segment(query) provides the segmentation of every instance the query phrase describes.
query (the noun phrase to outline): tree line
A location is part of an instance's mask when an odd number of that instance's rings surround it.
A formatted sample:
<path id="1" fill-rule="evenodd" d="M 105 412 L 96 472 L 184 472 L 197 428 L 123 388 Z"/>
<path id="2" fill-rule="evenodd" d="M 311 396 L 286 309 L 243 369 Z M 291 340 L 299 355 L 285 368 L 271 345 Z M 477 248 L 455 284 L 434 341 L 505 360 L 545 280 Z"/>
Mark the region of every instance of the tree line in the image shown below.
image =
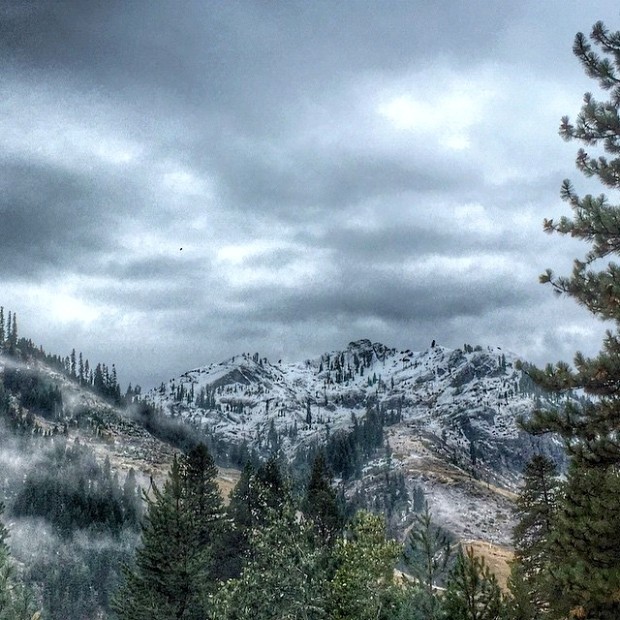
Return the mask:
<path id="1" fill-rule="evenodd" d="M 0 353 L 12 358 L 24 361 L 32 359 L 40 360 L 53 369 L 82 386 L 92 390 L 99 395 L 118 405 L 129 402 L 141 393 L 141 388 L 137 385 L 134 389 L 130 384 L 123 395 L 118 380 L 115 363 L 110 366 L 98 361 L 93 367 L 87 358 L 83 356 L 82 352 L 77 353 L 74 348 L 68 356 L 46 353 L 42 346 L 37 346 L 31 339 L 19 337 L 17 323 L 17 314 L 9 310 L 5 320 L 5 312 L 4 307 L 0 306 Z"/>
<path id="2" fill-rule="evenodd" d="M 348 620 L 447 619 L 471 618 L 477 620 L 511 618 L 511 600 L 503 596 L 496 579 L 482 560 L 456 544 L 432 524 L 428 508 L 417 517 L 405 548 L 387 537 L 382 517 L 361 510 L 345 520 L 344 508 L 333 486 L 323 453 L 316 456 L 303 494 L 296 496 L 281 464 L 274 457 L 256 469 L 248 462 L 226 506 L 217 485 L 217 468 L 206 447 L 201 443 L 174 461 L 169 476 L 162 488 L 155 486 L 144 497 L 147 507 L 134 562 L 125 570 L 125 581 L 112 603 L 118 619 L 266 620 L 288 618 Z M 402 578 L 394 569 L 398 561 L 408 568 L 411 577 Z M 444 586 L 437 588 L 440 578 Z"/>

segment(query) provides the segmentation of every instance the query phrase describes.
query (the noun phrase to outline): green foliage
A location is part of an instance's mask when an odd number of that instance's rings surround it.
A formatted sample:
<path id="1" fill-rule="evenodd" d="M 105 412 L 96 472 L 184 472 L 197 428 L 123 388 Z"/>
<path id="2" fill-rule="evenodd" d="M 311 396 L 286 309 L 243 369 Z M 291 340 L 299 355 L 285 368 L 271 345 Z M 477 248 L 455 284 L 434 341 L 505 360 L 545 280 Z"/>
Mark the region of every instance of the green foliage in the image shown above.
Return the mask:
<path id="1" fill-rule="evenodd" d="M 586 609 L 586 617 L 607 620 L 620 617 L 620 540 L 618 536 L 620 529 L 620 477 L 616 468 L 587 468 L 573 463 L 570 469 L 565 487 L 565 494 L 559 506 L 556 531 L 552 540 L 556 558 L 553 575 L 559 594 L 552 602 L 558 616 L 572 609 Z"/>
<path id="2" fill-rule="evenodd" d="M 126 570 L 126 581 L 114 601 L 114 607 L 119 617 L 125 620 L 147 618 L 200 619 L 207 615 L 206 596 L 217 580 L 217 568 L 213 552 L 214 542 L 223 527 L 223 502 L 215 480 L 217 470 L 204 445 L 199 445 L 187 455 L 174 460 L 170 474 L 162 490 L 153 484 L 152 495 L 145 495 L 147 511 L 143 526 L 141 546 L 137 550 L 135 568 Z"/>
<path id="3" fill-rule="evenodd" d="M 565 180 L 560 194 L 573 210 L 573 216 L 545 222 L 545 230 L 581 239 L 591 245 L 583 259 L 575 260 L 572 275 L 557 278 L 549 268 L 540 278 L 543 283 L 550 283 L 557 293 L 569 295 L 599 318 L 615 322 L 615 331 L 608 331 L 599 354 L 591 359 L 576 352 L 573 369 L 562 361 L 543 370 L 530 368 L 526 371 L 545 389 L 565 393 L 578 388 L 593 398 L 589 401 L 570 400 L 564 405 L 551 410 L 537 411 L 526 427 L 534 433 L 555 432 L 562 438 L 572 461 L 551 533 L 532 523 L 524 530 L 539 533 L 523 546 L 522 559 L 525 583 L 529 582 L 541 555 L 548 564 L 552 593 L 547 599 L 551 618 L 577 617 L 590 620 L 609 620 L 620 617 L 620 548 L 616 544 L 620 510 L 620 443 L 617 438 L 620 425 L 620 399 L 618 389 L 620 382 L 620 266 L 607 258 L 620 252 L 620 206 L 610 204 L 607 196 L 577 195 L 570 181 Z M 579 32 L 572 48 L 587 72 L 609 96 L 601 102 L 588 92 L 574 124 L 567 116 L 562 119 L 560 133 L 565 140 L 578 140 L 590 147 L 600 146 L 611 158 L 588 153 L 582 147 L 577 154 L 577 168 L 588 177 L 596 177 L 607 188 L 620 189 L 620 32 L 611 32 L 600 21 L 594 25 L 589 38 Z"/>
<path id="4" fill-rule="evenodd" d="M 522 564 L 518 561 L 514 561 L 511 565 L 511 570 L 507 585 L 510 594 L 506 601 L 506 616 L 507 620 L 539 620 L 544 617 L 544 613 L 543 608 L 537 600 L 537 594 L 532 587 L 532 580 L 526 577 Z"/>
<path id="5" fill-rule="evenodd" d="M 252 538 L 254 531 L 264 528 L 265 524 L 277 516 L 292 499 L 289 480 L 283 475 L 279 461 L 273 456 L 269 461 L 256 470 L 250 462 L 246 462 L 240 478 L 230 497 L 230 501 L 226 511 L 229 527 L 225 529 L 222 539 L 217 543 L 219 562 L 219 573 L 223 579 L 240 576 L 244 565 L 254 554 Z"/>
<path id="6" fill-rule="evenodd" d="M 463 552 L 462 547 L 457 554 L 456 563 L 450 574 L 445 593 L 445 609 L 446 617 L 450 620 L 501 620 L 504 613 L 504 605 L 500 588 L 495 577 L 482 558 L 476 556 L 471 548 Z"/>
<path id="7" fill-rule="evenodd" d="M 290 501 L 280 506 L 278 511 L 268 508 L 261 528 L 254 529 L 250 534 L 250 545 L 252 553 L 239 578 L 227 581 L 214 597 L 212 617 L 221 620 L 273 620 L 284 618 L 306 620 L 326 618 L 326 585 L 327 577 L 324 547 L 315 543 L 311 526 L 296 517 L 294 508 Z"/>
<path id="8" fill-rule="evenodd" d="M 331 485 L 331 477 L 328 473 L 323 453 L 319 453 L 315 459 L 302 506 L 304 517 L 310 521 L 320 541 L 326 544 L 332 543 L 342 528 L 344 520 L 336 492 Z"/>
<path id="9" fill-rule="evenodd" d="M 514 578 L 522 581 L 521 594 L 528 588 L 531 603 L 538 609 L 546 609 L 557 594 L 552 574 L 553 569 L 560 560 L 554 541 L 559 505 L 561 498 L 561 488 L 555 464 L 543 455 L 535 455 L 524 470 L 524 484 L 517 501 L 517 506 L 519 519 L 513 531 L 513 542 L 516 558 Z"/>
<path id="10" fill-rule="evenodd" d="M 329 618 L 333 620 L 375 620 L 379 618 L 388 618 L 398 609 L 398 603 L 402 598 L 394 577 L 394 566 L 401 552 L 400 546 L 393 541 L 386 540 L 384 523 L 382 517 L 361 511 L 355 517 L 348 535 L 338 540 L 335 551 L 334 557 L 337 568 L 329 586 Z"/>
<path id="11" fill-rule="evenodd" d="M 424 512 L 415 515 L 415 519 L 408 538 L 404 556 L 407 567 L 414 581 L 410 585 L 410 596 L 415 599 L 418 610 L 426 620 L 435 620 L 441 616 L 441 605 L 436 589 L 440 579 L 445 575 L 453 552 L 450 539 L 442 529 L 433 525 L 428 505 L 425 503 Z"/>

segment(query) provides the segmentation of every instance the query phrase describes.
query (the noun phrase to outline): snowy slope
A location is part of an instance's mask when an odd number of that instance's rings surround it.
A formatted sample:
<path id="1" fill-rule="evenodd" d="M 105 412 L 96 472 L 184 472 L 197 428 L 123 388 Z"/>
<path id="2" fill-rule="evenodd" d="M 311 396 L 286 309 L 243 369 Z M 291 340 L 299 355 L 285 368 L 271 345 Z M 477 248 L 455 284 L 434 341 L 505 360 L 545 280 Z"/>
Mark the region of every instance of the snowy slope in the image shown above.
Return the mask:
<path id="1" fill-rule="evenodd" d="M 272 363 L 256 354 L 242 354 L 225 361 L 189 371 L 144 395 L 147 400 L 171 416 L 178 416 L 231 443 L 245 442 L 250 446 L 264 447 L 269 431 L 277 430 L 285 450 L 291 453 L 308 441 L 320 441 L 336 429 L 352 427 L 352 414 L 361 420 L 369 407 L 382 411 L 398 422 L 391 430 L 396 442 L 401 434 L 413 434 L 436 454 L 455 465 L 471 470 L 503 486 L 511 487 L 518 481 L 521 468 L 536 450 L 559 455 L 559 448 L 549 440 L 536 440 L 519 431 L 515 422 L 518 415 L 529 413 L 541 395 L 524 374 L 515 368 L 516 356 L 497 347 L 449 349 L 437 345 L 420 352 L 398 350 L 365 340 L 349 343 L 346 349 L 323 354 L 318 358 L 296 363 Z"/>

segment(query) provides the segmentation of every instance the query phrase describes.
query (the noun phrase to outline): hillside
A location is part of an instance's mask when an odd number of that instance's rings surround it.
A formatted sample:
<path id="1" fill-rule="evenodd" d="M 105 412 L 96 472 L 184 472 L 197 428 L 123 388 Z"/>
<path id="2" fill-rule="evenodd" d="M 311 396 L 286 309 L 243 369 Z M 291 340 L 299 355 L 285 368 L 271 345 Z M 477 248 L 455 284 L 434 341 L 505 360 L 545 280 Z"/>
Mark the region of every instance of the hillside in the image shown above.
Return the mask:
<path id="1" fill-rule="evenodd" d="M 221 450 L 219 457 L 235 461 L 252 451 L 263 456 L 280 449 L 292 460 L 320 445 L 333 450 L 346 445 L 345 439 L 371 417 L 381 428 L 381 442 L 377 441 L 374 451 L 362 446 L 356 449 L 365 453 L 362 476 L 353 475 L 341 458 L 334 457 L 336 474 L 349 481 L 347 493 L 352 495 L 364 485 L 366 502 L 386 469 L 403 475 L 410 500 L 419 488 L 424 491 L 437 518 L 460 537 L 508 543 L 511 526 L 511 503 L 523 466 L 536 451 L 561 459 L 561 447 L 551 439 L 535 439 L 517 429 L 516 418 L 529 414 L 536 402 L 543 407 L 552 405 L 521 370 L 516 369 L 517 356 L 499 348 L 465 346 L 454 351 L 434 344 L 424 351 L 399 350 L 361 339 L 339 350 L 297 363 L 271 362 L 257 354 L 246 353 L 184 373 L 144 395 L 145 401 L 168 416 L 200 428 Z M 406 526 L 406 508 L 401 505 L 400 531 Z M 377 425 L 364 427 L 367 436 Z"/>

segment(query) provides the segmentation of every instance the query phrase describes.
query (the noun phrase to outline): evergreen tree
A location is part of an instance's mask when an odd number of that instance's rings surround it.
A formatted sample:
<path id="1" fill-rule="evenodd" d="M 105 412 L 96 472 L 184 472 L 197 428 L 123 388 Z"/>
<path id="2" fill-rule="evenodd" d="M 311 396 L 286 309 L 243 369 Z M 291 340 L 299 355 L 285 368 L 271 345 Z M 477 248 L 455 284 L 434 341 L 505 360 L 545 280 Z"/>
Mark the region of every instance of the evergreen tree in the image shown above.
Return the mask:
<path id="1" fill-rule="evenodd" d="M 433 525 L 427 502 L 423 512 L 415 515 L 414 523 L 409 535 L 405 551 L 405 561 L 414 580 L 411 594 L 422 617 L 426 620 L 435 620 L 440 617 L 441 610 L 439 597 L 436 592 L 436 587 L 440 578 L 445 575 L 450 560 L 452 556 L 452 546 L 447 534 L 440 528 Z"/>
<path id="2" fill-rule="evenodd" d="M 198 443 L 182 461 L 185 486 L 185 506 L 192 518 L 192 526 L 194 530 L 195 544 L 201 547 L 211 547 L 221 533 L 224 512 L 223 499 L 217 483 L 218 470 L 213 459 L 204 444 Z"/>
<path id="3" fill-rule="evenodd" d="M 139 489 L 136 478 L 135 471 L 132 467 L 127 474 L 123 485 L 122 496 L 122 503 L 124 516 L 124 520 L 132 525 L 137 522 L 139 514 L 138 497 L 139 499 L 138 490 Z"/>
<path id="4" fill-rule="evenodd" d="M 328 617 L 332 620 L 367 620 L 388 619 L 396 613 L 402 600 L 401 588 L 394 581 L 394 567 L 401 550 L 399 544 L 385 539 L 385 527 L 382 517 L 361 511 L 356 516 L 347 537 L 339 539 L 335 551 L 334 558 L 337 568 L 329 586 Z"/>
<path id="5" fill-rule="evenodd" d="M 256 511 L 254 516 L 255 520 L 254 526 L 260 526 L 261 522 L 266 516 L 268 510 L 271 510 L 278 514 L 291 498 L 291 488 L 290 481 L 284 474 L 277 456 L 271 456 L 268 461 L 257 470 L 255 478 L 257 485 L 255 491 L 257 499 Z"/>
<path id="6" fill-rule="evenodd" d="M 551 599 L 555 618 L 571 614 L 594 620 L 611 620 L 620 617 L 620 529 L 620 476 L 615 468 L 588 468 L 572 463 L 565 486 L 565 492 L 559 504 L 557 527 L 552 539 L 554 549 L 552 573 L 556 591 Z"/>
<path id="7" fill-rule="evenodd" d="M 557 525 L 557 519 L 560 485 L 555 464 L 549 459 L 541 455 L 535 455 L 527 465 L 524 472 L 524 485 L 517 501 L 517 514 L 519 519 L 513 531 L 513 542 L 519 575 L 523 582 L 523 587 L 529 587 L 532 604 L 539 609 L 548 609 L 551 600 L 558 594 L 554 590 L 551 571 L 558 561 L 557 552 L 553 543 L 554 530 Z"/>
<path id="8" fill-rule="evenodd" d="M 97 393 L 103 394 L 105 385 L 104 375 L 102 366 L 99 362 L 95 369 L 92 383 L 94 388 Z"/>
<path id="9" fill-rule="evenodd" d="M 9 310 L 8 315 L 6 327 L 6 340 L 7 350 L 11 339 L 12 314 L 11 310 L 10 312 Z"/>
<path id="10" fill-rule="evenodd" d="M 331 479 L 327 469 L 324 454 L 320 451 L 313 463 L 307 488 L 302 507 L 305 516 L 313 525 L 319 540 L 326 544 L 333 542 L 343 526 L 343 517 L 336 492 L 332 486 Z"/>
<path id="11" fill-rule="evenodd" d="M 37 620 L 41 617 L 35 606 L 32 594 L 16 577 L 14 567 L 6 541 L 9 535 L 8 530 L 0 520 L 0 620 Z M 0 502 L 0 517 L 4 512 L 4 504 Z"/>
<path id="12" fill-rule="evenodd" d="M 76 353 L 75 349 L 72 349 L 70 356 L 70 374 L 71 378 L 75 379 L 77 375 L 76 374 Z"/>
<path id="13" fill-rule="evenodd" d="M 526 580 L 523 567 L 519 561 L 512 561 L 510 569 L 510 573 L 507 584 L 508 590 L 510 595 L 506 601 L 506 616 L 507 620 L 541 620 L 544 616 L 544 612 L 540 605 L 534 602 L 535 596 L 532 591 L 531 584 Z"/>
<path id="14" fill-rule="evenodd" d="M 143 525 L 142 542 L 136 553 L 135 569 L 126 571 L 126 582 L 115 598 L 114 609 L 122 620 L 154 619 L 202 619 L 208 616 L 207 594 L 212 591 L 217 578 L 217 568 L 214 562 L 213 541 L 223 522 L 223 501 L 215 486 L 216 469 L 210 456 L 204 447 L 200 444 L 186 456 L 174 460 L 169 476 L 162 491 L 153 483 L 151 496 L 145 494 L 147 513 Z"/>
<path id="15" fill-rule="evenodd" d="M 504 613 L 504 606 L 501 591 L 496 578 L 486 565 L 483 559 L 475 555 L 469 547 L 465 552 L 460 548 L 457 556 L 456 563 L 450 574 L 445 593 L 445 607 L 446 617 L 450 620 L 501 620 Z"/>
<path id="16" fill-rule="evenodd" d="M 85 369 L 82 351 L 79 355 L 78 378 L 80 385 L 84 385 Z"/>
<path id="17" fill-rule="evenodd" d="M 292 501 L 285 499 L 277 512 L 269 508 L 260 527 L 250 532 L 250 544 L 253 551 L 239 578 L 226 582 L 215 595 L 212 617 L 218 620 L 278 620 L 286 618 L 304 620 L 317 620 L 326 618 L 325 612 L 327 592 L 327 575 L 322 557 L 325 552 L 321 546 L 315 544 L 308 524 L 297 519 Z"/>
<path id="18" fill-rule="evenodd" d="M 7 324 L 6 349 L 9 355 L 14 356 L 16 353 L 18 339 L 17 330 L 17 326 L 16 313 L 9 312 Z"/>
<path id="19" fill-rule="evenodd" d="M 614 321 L 614 329 L 607 332 L 601 352 L 593 359 L 576 352 L 573 369 L 562 361 L 543 370 L 531 369 L 529 374 L 545 389 L 562 392 L 579 389 L 594 397 L 589 401 L 569 400 L 565 405 L 549 410 L 537 411 L 527 426 L 533 433 L 556 432 L 561 436 L 573 460 L 562 503 L 559 525 L 555 534 L 559 548 L 564 551 L 558 582 L 562 588 L 562 595 L 551 601 L 553 613 L 561 617 L 566 606 L 572 615 L 584 618 L 602 620 L 620 617 L 620 554 L 609 531 L 620 511 L 620 499 L 616 482 L 620 473 L 620 442 L 617 435 L 620 424 L 620 266 L 607 259 L 620 253 L 620 206 L 611 204 L 606 196 L 578 195 L 567 179 L 563 184 L 561 194 L 574 211 L 573 218 L 563 217 L 558 221 L 545 220 L 545 230 L 582 239 L 590 244 L 590 249 L 582 260 L 575 260 L 572 275 L 557 278 L 550 269 L 540 278 L 542 282 L 550 283 L 557 293 L 569 295 L 599 318 Z M 574 123 L 567 117 L 562 118 L 560 133 L 565 140 L 578 140 L 590 147 L 601 146 L 612 158 L 579 150 L 576 161 L 578 169 L 588 177 L 595 177 L 607 188 L 620 189 L 620 32 L 610 32 L 600 21 L 594 25 L 589 38 L 581 33 L 576 35 L 573 50 L 587 72 L 609 96 L 601 102 L 588 92 L 584 97 L 584 103 Z"/>
<path id="20" fill-rule="evenodd" d="M 222 578 L 239 577 L 244 565 L 255 556 L 253 533 L 261 529 L 276 516 L 280 514 L 292 500 L 290 483 L 282 473 L 277 458 L 272 457 L 256 471 L 250 460 L 246 461 L 243 471 L 230 497 L 230 502 L 226 510 L 228 526 L 217 544 L 220 571 Z"/>
<path id="21" fill-rule="evenodd" d="M 226 510 L 228 522 L 230 526 L 226 531 L 220 548 L 224 551 L 220 554 L 223 560 L 221 570 L 223 578 L 239 577 L 244 563 L 248 556 L 251 543 L 250 536 L 256 521 L 258 506 L 258 497 L 256 489 L 255 471 L 249 459 L 245 464 L 241 475 L 230 496 L 230 501 Z"/>
<path id="22" fill-rule="evenodd" d="M 4 352 L 6 337 L 4 322 L 4 307 L 0 306 L 0 353 Z"/>

